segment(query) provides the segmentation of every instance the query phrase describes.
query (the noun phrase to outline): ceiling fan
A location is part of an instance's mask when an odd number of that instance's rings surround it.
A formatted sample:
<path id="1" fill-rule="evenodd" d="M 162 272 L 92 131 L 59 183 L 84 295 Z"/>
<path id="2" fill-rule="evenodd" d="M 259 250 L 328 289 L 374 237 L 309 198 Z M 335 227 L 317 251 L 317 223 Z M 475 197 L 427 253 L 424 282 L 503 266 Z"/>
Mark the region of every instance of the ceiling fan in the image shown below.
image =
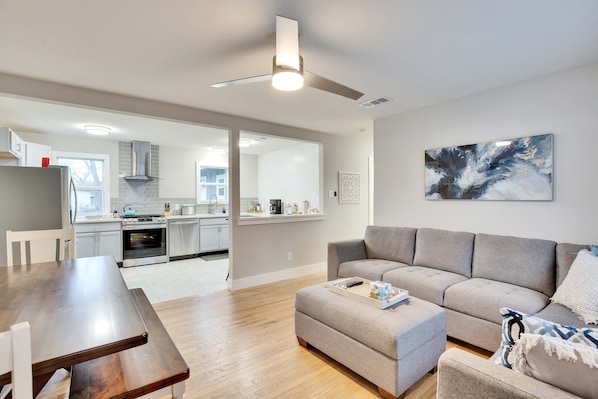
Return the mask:
<path id="1" fill-rule="evenodd" d="M 292 91 L 300 89 L 305 85 L 311 87 L 349 98 L 355 100 L 359 99 L 363 93 L 320 76 L 303 69 L 303 59 L 299 53 L 299 40 L 298 21 L 288 18 L 280 16 L 276 16 L 276 54 L 273 59 L 273 69 L 272 74 L 262 75 L 221 82 L 212 84 L 210 86 L 219 88 L 242 84 L 259 82 L 271 80 L 273 86 L 277 89 L 285 91 Z"/>

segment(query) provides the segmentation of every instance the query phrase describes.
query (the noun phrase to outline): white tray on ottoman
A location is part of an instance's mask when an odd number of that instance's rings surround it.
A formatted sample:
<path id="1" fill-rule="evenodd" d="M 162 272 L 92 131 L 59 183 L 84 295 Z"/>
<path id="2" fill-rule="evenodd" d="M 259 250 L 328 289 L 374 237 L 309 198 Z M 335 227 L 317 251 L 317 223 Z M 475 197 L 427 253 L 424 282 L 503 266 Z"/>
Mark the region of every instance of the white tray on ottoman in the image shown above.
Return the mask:
<path id="1" fill-rule="evenodd" d="M 370 293 L 372 281 L 365 279 L 353 277 L 353 278 L 335 280 L 330 282 L 327 286 L 330 290 L 339 294 L 347 296 L 359 301 L 372 305 L 380 309 L 385 309 L 398 303 L 409 299 L 409 292 L 403 289 L 392 287 L 390 297 L 384 300 L 380 300 L 370 297 Z M 345 282 L 353 280 L 361 281 L 360 285 L 354 285 L 346 288 Z"/>
<path id="2" fill-rule="evenodd" d="M 350 297 L 339 295 L 328 288 L 329 282 L 301 289 L 296 293 L 295 304 L 295 330 L 299 343 L 306 347 L 311 345 L 370 381 L 377 385 L 381 395 L 386 398 L 395 398 L 400 395 L 427 373 L 434 371 L 440 356 L 446 348 L 446 326 L 444 309 L 434 304 L 412 297 L 399 305 L 386 309 L 380 309 Z"/>

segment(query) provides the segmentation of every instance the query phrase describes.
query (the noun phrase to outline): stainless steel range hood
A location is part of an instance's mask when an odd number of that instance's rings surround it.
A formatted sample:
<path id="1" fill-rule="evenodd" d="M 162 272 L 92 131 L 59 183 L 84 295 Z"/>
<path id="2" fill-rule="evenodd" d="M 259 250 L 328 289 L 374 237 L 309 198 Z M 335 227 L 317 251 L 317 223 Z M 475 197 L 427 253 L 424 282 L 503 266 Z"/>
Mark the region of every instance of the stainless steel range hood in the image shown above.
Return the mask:
<path id="1" fill-rule="evenodd" d="M 143 181 L 150 181 L 157 177 L 150 176 L 151 166 L 151 146 L 150 142 L 142 141 L 132 141 L 131 145 L 132 149 L 132 174 L 128 176 L 124 176 L 124 179 L 128 180 Z"/>

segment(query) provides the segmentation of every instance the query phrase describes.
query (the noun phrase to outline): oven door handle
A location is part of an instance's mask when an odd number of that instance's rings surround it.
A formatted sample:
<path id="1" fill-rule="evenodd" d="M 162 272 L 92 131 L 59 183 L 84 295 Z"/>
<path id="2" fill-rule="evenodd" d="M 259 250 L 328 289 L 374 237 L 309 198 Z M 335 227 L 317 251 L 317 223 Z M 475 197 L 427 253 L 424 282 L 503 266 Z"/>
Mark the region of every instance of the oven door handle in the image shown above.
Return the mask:
<path id="1" fill-rule="evenodd" d="M 152 229 L 166 229 L 168 225 L 164 224 L 126 224 L 128 225 L 123 225 L 123 231 L 140 231 Z"/>

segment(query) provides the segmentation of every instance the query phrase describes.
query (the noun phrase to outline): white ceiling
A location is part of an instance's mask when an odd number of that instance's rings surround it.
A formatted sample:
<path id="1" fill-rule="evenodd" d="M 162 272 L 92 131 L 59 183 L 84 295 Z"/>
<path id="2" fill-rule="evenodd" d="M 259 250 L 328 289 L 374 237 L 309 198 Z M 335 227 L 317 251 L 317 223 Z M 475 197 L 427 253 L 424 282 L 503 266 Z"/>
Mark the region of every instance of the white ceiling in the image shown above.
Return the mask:
<path id="1" fill-rule="evenodd" d="M 351 135 L 371 130 L 375 119 L 593 62 L 598 62 L 598 1 L 594 0 L 335 0 L 175 0 L 171 1 L 123 0 L 82 1 L 78 0 L 0 0 L 0 72 L 188 106 L 329 133 Z M 156 143 L 185 141 L 189 137 L 197 137 L 198 128 L 207 137 L 214 133 L 213 129 L 124 115 L 29 101 L 8 96 L 0 97 L 0 124 L 22 131 L 78 135 L 83 123 L 101 123 L 113 127 L 112 140 L 146 139 Z M 298 19 L 305 69 L 366 93 L 358 102 L 308 87 L 294 93 L 277 92 L 266 82 L 216 89 L 208 84 L 271 72 L 276 14 Z M 358 103 L 383 96 L 394 101 L 364 110 Z"/>

